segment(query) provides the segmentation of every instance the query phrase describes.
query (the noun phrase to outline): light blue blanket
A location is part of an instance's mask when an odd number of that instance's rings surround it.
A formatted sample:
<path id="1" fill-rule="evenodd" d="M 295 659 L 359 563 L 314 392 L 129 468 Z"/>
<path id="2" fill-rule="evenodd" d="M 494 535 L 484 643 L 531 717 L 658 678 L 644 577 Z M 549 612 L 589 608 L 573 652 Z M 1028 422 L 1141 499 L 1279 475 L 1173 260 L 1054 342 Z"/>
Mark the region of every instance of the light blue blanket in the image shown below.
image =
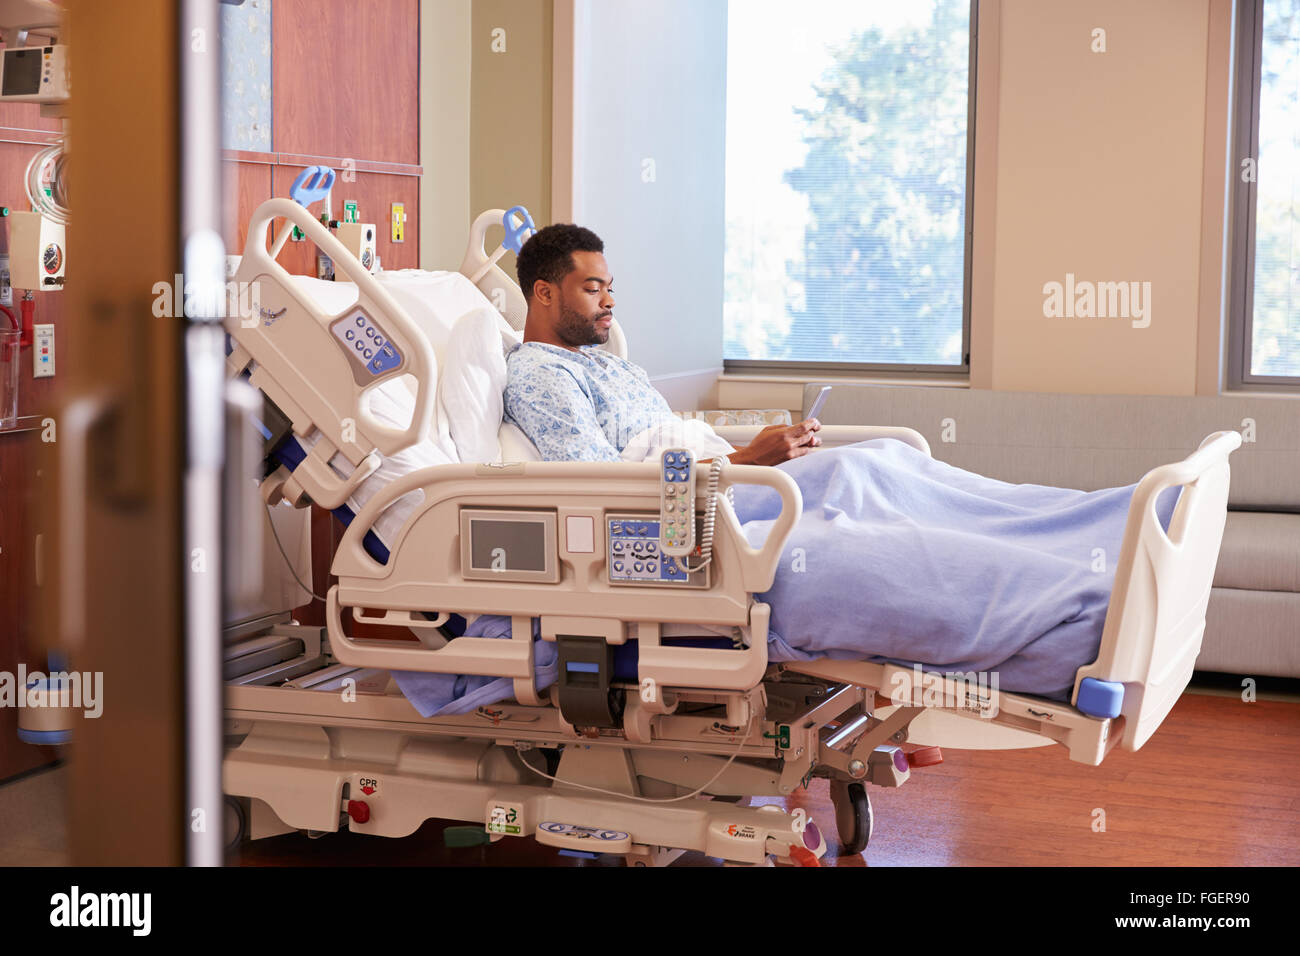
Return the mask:
<path id="1" fill-rule="evenodd" d="M 1001 482 L 948 466 L 898 441 L 882 439 L 806 456 L 781 466 L 798 483 L 804 502 L 803 516 L 786 544 L 772 589 L 760 598 L 771 606 L 770 659 L 779 661 L 818 658 L 887 660 L 942 671 L 997 672 L 1001 690 L 1066 699 L 1078 668 L 1096 658 L 1134 485 L 1092 492 Z M 751 545 L 762 543 L 781 504 L 775 492 L 756 485 L 735 488 L 735 507 Z M 1166 529 L 1179 493 L 1175 487 L 1159 498 L 1157 513 Z"/>
<path id="2" fill-rule="evenodd" d="M 882 439 L 815 453 L 779 466 L 797 482 L 803 497 L 803 515 L 785 544 L 772 589 L 758 598 L 772 606 L 768 653 L 773 661 L 825 658 L 887 660 L 937 671 L 996 672 L 1000 690 L 1067 699 L 1078 668 L 1096 658 L 1134 485 L 1091 493 L 1036 485 L 1012 485 L 951 467 L 895 440 Z M 398 685 L 423 715 L 465 712 L 512 695 L 510 680 L 398 673 Z M 748 540 L 755 548 L 763 542 L 781 506 L 776 492 L 760 486 L 736 486 L 734 506 Z M 537 642 L 539 687 L 555 682 L 554 644 Z M 470 627 L 476 635 L 509 637 L 509 619 L 483 616 Z M 1166 529 L 1179 493 L 1175 487 L 1161 496 L 1157 512 Z"/>
<path id="3" fill-rule="evenodd" d="M 393 671 L 393 675 L 401 691 L 423 717 L 469 713 L 481 707 L 513 697 L 513 679 L 484 676 L 439 674 L 418 672 Z M 535 685 L 539 692 L 554 683 L 558 673 L 556 643 L 540 640 L 540 622 L 536 617 L 533 621 Z M 482 615 L 467 625 L 464 636 L 503 639 L 511 639 L 511 622 L 508 616 Z"/>

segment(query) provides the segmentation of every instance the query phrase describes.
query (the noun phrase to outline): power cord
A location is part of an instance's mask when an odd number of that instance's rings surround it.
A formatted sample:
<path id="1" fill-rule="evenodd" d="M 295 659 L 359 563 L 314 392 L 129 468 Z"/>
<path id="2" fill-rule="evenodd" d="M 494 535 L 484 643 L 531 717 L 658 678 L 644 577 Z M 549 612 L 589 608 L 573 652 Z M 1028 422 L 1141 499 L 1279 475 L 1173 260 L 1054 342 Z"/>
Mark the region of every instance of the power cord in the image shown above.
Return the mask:
<path id="1" fill-rule="evenodd" d="M 310 587 L 304 583 L 298 575 L 292 562 L 287 555 L 271 516 L 271 504 L 265 504 L 266 514 L 274 538 L 278 548 L 295 581 L 316 600 L 323 602 L 327 599 L 314 593 Z"/>

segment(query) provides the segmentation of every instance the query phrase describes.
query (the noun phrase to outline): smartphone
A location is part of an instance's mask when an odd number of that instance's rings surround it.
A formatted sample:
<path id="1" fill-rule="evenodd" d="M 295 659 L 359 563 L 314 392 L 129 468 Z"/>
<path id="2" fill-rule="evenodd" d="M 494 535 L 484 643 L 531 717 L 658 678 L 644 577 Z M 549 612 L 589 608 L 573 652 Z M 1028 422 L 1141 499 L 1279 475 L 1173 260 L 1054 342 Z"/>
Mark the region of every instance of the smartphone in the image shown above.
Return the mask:
<path id="1" fill-rule="evenodd" d="M 820 413 L 831 391 L 831 385 L 822 387 L 809 412 L 806 418 L 816 418 Z"/>

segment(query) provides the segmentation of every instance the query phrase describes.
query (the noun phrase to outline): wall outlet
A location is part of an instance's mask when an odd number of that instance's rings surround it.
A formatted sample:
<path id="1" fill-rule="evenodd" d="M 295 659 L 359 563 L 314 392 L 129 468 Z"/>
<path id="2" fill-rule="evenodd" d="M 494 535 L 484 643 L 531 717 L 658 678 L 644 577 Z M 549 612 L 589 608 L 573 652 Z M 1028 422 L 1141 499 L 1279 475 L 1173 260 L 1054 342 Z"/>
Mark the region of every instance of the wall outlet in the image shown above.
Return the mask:
<path id="1" fill-rule="evenodd" d="M 33 359 L 33 378 L 54 377 L 55 370 L 54 324 L 36 324 L 33 328 L 34 335 L 32 351 Z"/>

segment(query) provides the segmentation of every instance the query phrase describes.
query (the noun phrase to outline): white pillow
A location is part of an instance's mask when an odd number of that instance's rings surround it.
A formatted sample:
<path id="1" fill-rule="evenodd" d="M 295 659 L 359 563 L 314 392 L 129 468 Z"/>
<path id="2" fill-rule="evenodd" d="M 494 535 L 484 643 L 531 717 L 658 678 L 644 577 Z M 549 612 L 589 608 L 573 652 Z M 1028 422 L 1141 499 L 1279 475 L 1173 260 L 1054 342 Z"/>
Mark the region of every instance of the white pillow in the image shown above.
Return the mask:
<path id="1" fill-rule="evenodd" d="M 476 308 L 462 316 L 454 325 L 446 345 L 438 387 L 438 417 L 440 434 L 445 430 L 461 462 L 495 463 L 501 461 L 501 448 L 498 436 L 504 416 L 504 393 L 507 380 L 506 351 L 520 341 L 520 337 L 492 307 Z"/>
<path id="2" fill-rule="evenodd" d="M 692 451 L 696 459 L 701 461 L 730 454 L 737 450 L 718 435 L 706 422 L 696 419 L 683 420 L 674 416 L 656 423 L 630 439 L 620 455 L 623 461 L 639 462 L 658 458 L 663 450 L 671 448 L 686 448 Z"/>
<path id="3" fill-rule="evenodd" d="M 541 454 L 518 426 L 513 423 L 503 421 L 498 434 L 502 462 L 518 462 L 541 461 Z"/>
<path id="4" fill-rule="evenodd" d="M 432 346 L 440 368 L 444 365 L 445 352 L 455 325 L 466 313 L 481 308 L 491 308 L 492 304 L 467 277 L 457 272 L 437 272 L 412 269 L 380 272 L 376 277 L 426 336 Z"/>

